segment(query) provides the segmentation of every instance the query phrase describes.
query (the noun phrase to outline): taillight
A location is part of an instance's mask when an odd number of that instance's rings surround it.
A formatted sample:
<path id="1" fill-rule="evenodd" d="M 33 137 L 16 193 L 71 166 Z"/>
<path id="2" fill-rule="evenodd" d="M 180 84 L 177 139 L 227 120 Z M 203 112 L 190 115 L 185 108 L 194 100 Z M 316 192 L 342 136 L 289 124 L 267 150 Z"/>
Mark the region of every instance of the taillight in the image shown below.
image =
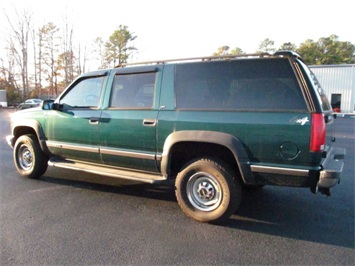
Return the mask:
<path id="1" fill-rule="evenodd" d="M 313 152 L 320 152 L 320 151 L 324 150 L 326 134 L 326 128 L 324 116 L 325 115 L 321 114 L 313 113 L 312 116 L 311 134 L 310 143 L 310 151 Z"/>

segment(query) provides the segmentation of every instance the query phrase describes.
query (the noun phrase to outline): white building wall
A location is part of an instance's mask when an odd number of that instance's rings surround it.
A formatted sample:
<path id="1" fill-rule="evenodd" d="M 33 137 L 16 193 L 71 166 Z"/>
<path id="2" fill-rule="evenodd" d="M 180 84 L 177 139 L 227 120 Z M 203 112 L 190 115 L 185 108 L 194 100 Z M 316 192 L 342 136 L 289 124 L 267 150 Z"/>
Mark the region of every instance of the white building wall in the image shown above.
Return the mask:
<path id="1" fill-rule="evenodd" d="M 330 65 L 312 66 L 308 66 L 316 76 L 327 96 L 330 102 L 332 94 L 341 94 L 341 112 L 346 113 L 353 113 L 355 110 L 355 65 L 347 65 Z"/>
<path id="2" fill-rule="evenodd" d="M 7 107 L 7 98 L 6 91 L 4 90 L 0 90 L 0 107 Z"/>

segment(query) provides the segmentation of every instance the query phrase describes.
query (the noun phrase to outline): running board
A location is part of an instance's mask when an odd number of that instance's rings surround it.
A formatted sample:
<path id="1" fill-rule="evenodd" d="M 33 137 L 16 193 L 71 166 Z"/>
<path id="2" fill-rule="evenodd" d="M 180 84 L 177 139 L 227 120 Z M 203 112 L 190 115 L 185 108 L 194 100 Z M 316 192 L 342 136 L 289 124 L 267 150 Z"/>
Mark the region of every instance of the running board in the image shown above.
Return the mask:
<path id="1" fill-rule="evenodd" d="M 51 158 L 48 163 L 49 166 L 73 170 L 76 170 L 96 174 L 117 178 L 135 181 L 153 184 L 164 182 L 168 179 L 158 174 L 138 172 L 131 171 L 114 168 L 107 166 L 96 165 L 79 162 L 55 158 Z"/>

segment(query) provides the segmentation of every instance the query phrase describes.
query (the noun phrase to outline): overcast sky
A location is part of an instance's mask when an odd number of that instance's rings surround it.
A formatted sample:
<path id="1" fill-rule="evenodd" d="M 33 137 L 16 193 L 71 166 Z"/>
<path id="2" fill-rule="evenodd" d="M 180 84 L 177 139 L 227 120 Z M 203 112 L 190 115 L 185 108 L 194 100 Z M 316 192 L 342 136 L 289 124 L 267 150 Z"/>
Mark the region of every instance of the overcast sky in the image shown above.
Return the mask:
<path id="1" fill-rule="evenodd" d="M 275 42 L 275 48 L 286 42 L 291 42 L 298 45 L 308 39 L 316 40 L 335 34 L 339 36 L 340 41 L 348 41 L 355 44 L 355 14 L 353 1 L 347 0 L 299 0 L 295 1 L 279 0 L 164 0 L 113 0 L 91 1 L 61 0 L 57 1 L 47 0 L 1 0 L 0 7 L 0 49 L 4 49 L 5 45 L 4 37 L 7 29 L 3 26 L 7 24 L 3 11 L 11 15 L 15 7 L 19 10 L 27 8 L 32 11 L 34 20 L 37 25 L 43 25 L 48 22 L 52 22 L 59 27 L 64 26 L 63 17 L 67 16 L 74 29 L 75 42 L 80 42 L 89 46 L 96 37 L 102 37 L 105 41 L 119 25 L 126 25 L 131 32 L 138 36 L 135 43 L 139 53 L 135 55 L 134 61 L 202 56 L 210 55 L 223 45 L 228 45 L 231 49 L 237 47 L 248 53 L 255 52 L 262 41 L 267 37 Z"/>

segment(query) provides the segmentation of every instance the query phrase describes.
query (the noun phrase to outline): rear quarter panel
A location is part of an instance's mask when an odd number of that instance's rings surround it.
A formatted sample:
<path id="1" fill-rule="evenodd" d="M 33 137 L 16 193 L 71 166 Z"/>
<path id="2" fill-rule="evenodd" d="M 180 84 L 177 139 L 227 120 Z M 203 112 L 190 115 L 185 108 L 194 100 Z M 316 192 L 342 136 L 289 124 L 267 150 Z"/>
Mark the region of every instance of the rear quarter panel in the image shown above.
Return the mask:
<path id="1" fill-rule="evenodd" d="M 266 112 L 230 112 L 182 111 L 161 111 L 159 115 L 158 152 L 161 152 L 166 138 L 172 131 L 189 130 L 204 130 L 229 133 L 234 136 L 242 142 L 252 164 L 278 164 L 308 166 L 310 159 L 309 151 L 310 115 L 306 113 L 288 113 Z M 298 150 L 298 154 L 294 156 L 296 158 L 285 158 L 281 152 L 281 146 L 286 143 L 292 143 Z"/>

